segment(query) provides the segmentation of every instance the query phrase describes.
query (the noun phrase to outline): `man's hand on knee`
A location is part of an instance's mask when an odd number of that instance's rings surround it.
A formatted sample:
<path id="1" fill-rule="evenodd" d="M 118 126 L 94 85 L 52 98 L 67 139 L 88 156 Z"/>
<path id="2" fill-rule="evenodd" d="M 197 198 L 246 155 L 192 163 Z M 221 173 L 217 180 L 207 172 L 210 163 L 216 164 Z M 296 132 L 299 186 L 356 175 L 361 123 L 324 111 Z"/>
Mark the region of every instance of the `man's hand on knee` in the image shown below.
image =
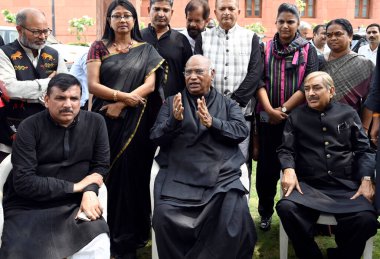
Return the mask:
<path id="1" fill-rule="evenodd" d="M 371 180 L 362 180 L 361 184 L 358 190 L 352 198 L 351 196 L 351 199 L 355 199 L 361 195 L 363 195 L 366 199 L 372 203 L 374 199 L 375 192 L 375 188 Z"/>
<path id="2" fill-rule="evenodd" d="M 297 189 L 302 195 L 303 193 L 301 189 L 294 169 L 292 168 L 287 168 L 283 170 L 283 174 L 281 182 L 281 186 L 283 190 L 284 196 L 287 197 L 291 194 L 294 189 Z"/>
<path id="3" fill-rule="evenodd" d="M 84 212 L 91 221 L 96 220 L 100 218 L 102 214 L 103 210 L 100 204 L 98 197 L 95 192 L 91 191 L 87 191 L 83 193 L 83 194 L 81 203 L 80 208 L 77 214 L 76 218 L 78 218 L 78 215 L 82 212 Z"/>

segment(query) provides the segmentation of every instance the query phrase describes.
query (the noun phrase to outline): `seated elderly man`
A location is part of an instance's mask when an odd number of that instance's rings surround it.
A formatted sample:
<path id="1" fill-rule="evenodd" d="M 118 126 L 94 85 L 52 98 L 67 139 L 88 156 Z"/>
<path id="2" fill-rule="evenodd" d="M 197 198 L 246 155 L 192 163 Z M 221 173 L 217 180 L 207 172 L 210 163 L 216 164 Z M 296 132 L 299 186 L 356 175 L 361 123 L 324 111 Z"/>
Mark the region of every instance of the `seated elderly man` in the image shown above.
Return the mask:
<path id="1" fill-rule="evenodd" d="M 334 86 L 331 78 L 326 72 L 313 72 L 305 78 L 304 87 L 307 104 L 296 109 L 288 117 L 283 134 L 283 142 L 278 151 L 278 156 L 282 167 L 283 173 L 281 184 L 285 195 L 277 204 L 276 208 L 285 230 L 293 244 L 297 257 L 306 259 L 323 258 L 322 254 L 314 240 L 313 227 L 321 212 L 334 215 L 338 223 L 335 234 L 337 248 L 327 250 L 329 258 L 348 258 L 353 259 L 360 258 L 365 246 L 366 240 L 376 234 L 376 216 L 372 202 L 374 195 L 374 187 L 372 183 L 375 165 L 375 154 L 371 151 L 368 139 L 361 124 L 360 119 L 356 111 L 347 105 L 330 101 L 334 94 Z"/>
<path id="2" fill-rule="evenodd" d="M 151 139 L 161 147 L 160 152 L 156 160 L 161 167 L 155 182 L 155 206 L 153 216 L 153 225 L 156 235 L 159 258 L 169 259 L 194 258 L 228 258 L 251 259 L 255 243 L 257 238 L 253 221 L 250 215 L 245 194 L 247 193 L 239 179 L 241 172 L 240 167 L 246 160 L 237 145 L 247 137 L 248 131 L 244 118 L 238 103 L 221 95 L 211 86 L 214 75 L 210 60 L 200 55 L 195 55 L 188 60 L 185 70 L 186 89 L 174 96 L 168 98 L 163 105 L 154 126 L 151 131 Z"/>
<path id="3" fill-rule="evenodd" d="M 13 147 L 12 158 L 13 168 L 5 184 L 4 207 L 5 220 L 0 253 L 0 258 L 18 259 L 33 258 L 49 259 L 54 258 L 97 258 L 101 259 L 110 258 L 109 246 L 108 227 L 102 216 L 102 209 L 98 200 L 97 193 L 109 166 L 109 147 L 106 127 L 103 119 L 100 115 L 80 110 L 81 88 L 79 81 L 73 75 L 59 74 L 51 79 L 48 85 L 45 100 L 45 105 L 47 109 L 26 119 L 20 124 Z"/>

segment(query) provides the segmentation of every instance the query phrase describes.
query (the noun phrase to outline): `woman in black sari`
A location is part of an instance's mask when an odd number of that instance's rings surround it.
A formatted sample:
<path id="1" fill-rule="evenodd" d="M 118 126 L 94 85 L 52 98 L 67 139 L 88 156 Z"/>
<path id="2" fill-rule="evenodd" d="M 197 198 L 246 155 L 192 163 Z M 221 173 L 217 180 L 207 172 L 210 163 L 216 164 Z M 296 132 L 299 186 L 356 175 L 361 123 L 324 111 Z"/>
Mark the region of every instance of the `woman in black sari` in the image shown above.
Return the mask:
<path id="1" fill-rule="evenodd" d="M 108 189 L 108 221 L 111 237 L 111 254 L 117 258 L 135 258 L 136 249 L 145 245 L 149 238 L 150 228 L 150 203 L 149 190 L 150 170 L 153 159 L 155 147 L 149 139 L 149 131 L 155 120 L 158 111 L 162 102 L 159 93 L 159 88 L 161 65 L 164 61 L 152 46 L 142 41 L 140 33 L 136 10 L 131 3 L 125 0 L 116 0 L 109 5 L 105 30 L 102 40 L 94 42 L 90 48 L 87 61 L 89 90 L 95 97 L 92 108 L 93 111 L 103 114 L 107 124 L 111 151 L 111 170 L 105 182 Z"/>

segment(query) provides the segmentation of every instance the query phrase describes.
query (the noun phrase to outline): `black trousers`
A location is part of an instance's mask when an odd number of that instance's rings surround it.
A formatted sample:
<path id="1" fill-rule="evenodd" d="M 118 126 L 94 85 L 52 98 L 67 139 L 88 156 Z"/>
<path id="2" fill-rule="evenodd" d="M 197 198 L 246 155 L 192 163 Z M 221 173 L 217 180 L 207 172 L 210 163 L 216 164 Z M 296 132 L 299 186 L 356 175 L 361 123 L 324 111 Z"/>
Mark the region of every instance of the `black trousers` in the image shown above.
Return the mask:
<path id="1" fill-rule="evenodd" d="M 278 125 L 273 125 L 266 123 L 259 122 L 258 126 L 259 134 L 259 152 L 256 175 L 256 188 L 259 200 L 258 203 L 258 211 L 261 217 L 270 217 L 274 211 L 274 198 L 276 194 L 278 179 L 279 181 L 281 167 L 277 155 L 276 150 L 282 142 L 282 136 L 285 123 L 282 123 Z"/>
<path id="2" fill-rule="evenodd" d="M 314 233 L 313 228 L 320 214 L 320 212 L 288 200 L 282 200 L 277 203 L 276 209 L 285 230 L 290 240 L 292 241 L 295 252 L 298 258 L 307 259 L 318 259 L 323 258 L 322 254 L 318 246 L 314 240 Z M 337 258 L 360 259 L 365 247 L 366 241 L 372 236 L 376 234 L 377 230 L 376 226 L 377 224 L 375 213 L 370 211 L 363 211 L 354 213 L 334 214 L 338 224 L 336 228 L 335 239 L 337 246 Z"/>

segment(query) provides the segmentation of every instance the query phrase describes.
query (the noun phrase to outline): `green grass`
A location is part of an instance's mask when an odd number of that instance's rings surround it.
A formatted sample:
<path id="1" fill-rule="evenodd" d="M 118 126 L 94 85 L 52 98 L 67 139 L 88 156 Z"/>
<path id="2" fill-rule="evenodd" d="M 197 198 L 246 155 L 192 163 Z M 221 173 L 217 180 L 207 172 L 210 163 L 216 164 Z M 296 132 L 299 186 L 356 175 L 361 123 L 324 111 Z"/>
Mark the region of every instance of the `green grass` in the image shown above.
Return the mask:
<path id="1" fill-rule="evenodd" d="M 272 216 L 272 226 L 271 230 L 267 232 L 262 232 L 257 226 L 258 241 L 255 247 L 255 250 L 253 258 L 274 259 L 279 259 L 279 219 L 276 213 Z M 252 176 L 251 193 L 249 204 L 251 214 L 253 217 L 256 226 L 260 220 L 258 212 L 257 213 L 258 201 L 255 185 L 255 163 L 254 165 Z M 335 247 L 334 237 L 318 236 L 316 239 L 319 246 L 323 253 L 325 254 L 327 248 L 331 247 Z M 138 259 L 151 259 L 151 242 L 147 246 L 139 251 L 138 252 Z M 380 258 L 380 235 L 379 230 L 374 240 L 373 258 Z M 296 258 L 291 244 L 289 244 L 289 254 L 288 258 L 292 259 Z M 276 199 L 277 202 L 280 198 L 279 194 L 279 184 Z"/>

